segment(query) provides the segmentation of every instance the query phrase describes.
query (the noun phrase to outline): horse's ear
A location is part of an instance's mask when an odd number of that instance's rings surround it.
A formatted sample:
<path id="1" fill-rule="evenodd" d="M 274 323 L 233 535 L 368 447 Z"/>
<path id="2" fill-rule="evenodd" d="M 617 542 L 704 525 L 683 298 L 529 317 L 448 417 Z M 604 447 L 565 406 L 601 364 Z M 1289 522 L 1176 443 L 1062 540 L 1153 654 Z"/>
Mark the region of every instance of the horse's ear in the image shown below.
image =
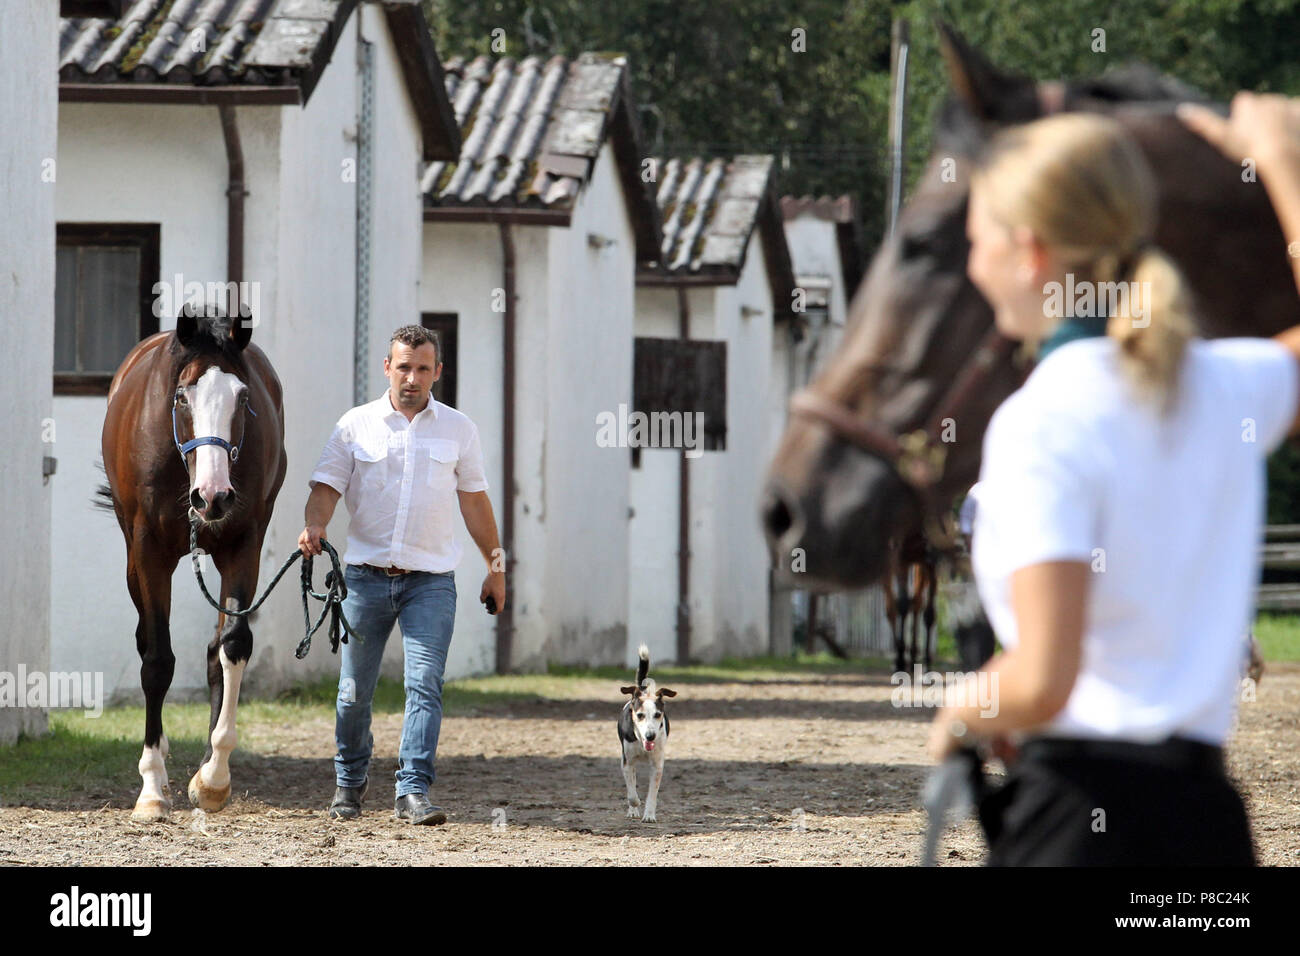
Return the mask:
<path id="1" fill-rule="evenodd" d="M 948 70 L 950 84 L 957 97 L 976 118 L 983 120 L 1016 119 L 1023 120 L 1031 117 L 1018 115 L 1027 93 L 1032 97 L 1034 84 L 1027 78 L 1003 72 L 991 64 L 979 53 L 949 24 L 941 20 L 935 20 L 935 27 L 939 35 L 939 46 Z"/>
<path id="2" fill-rule="evenodd" d="M 243 351 L 251 340 L 253 321 L 252 316 L 244 317 L 236 312 L 232 314 L 230 336 L 234 343 L 237 350 Z"/>
<path id="3" fill-rule="evenodd" d="M 186 302 L 178 314 L 176 324 L 176 336 L 182 346 L 189 347 L 194 341 L 198 330 L 199 322 L 198 318 L 199 310 L 192 302 Z"/>

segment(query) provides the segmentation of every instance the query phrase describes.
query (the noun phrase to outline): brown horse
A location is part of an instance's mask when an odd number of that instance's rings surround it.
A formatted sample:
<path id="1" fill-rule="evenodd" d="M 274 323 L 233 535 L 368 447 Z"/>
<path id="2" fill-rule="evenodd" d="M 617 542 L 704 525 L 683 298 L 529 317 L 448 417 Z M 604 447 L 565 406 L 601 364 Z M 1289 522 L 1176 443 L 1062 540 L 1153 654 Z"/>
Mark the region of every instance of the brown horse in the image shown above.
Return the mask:
<path id="1" fill-rule="evenodd" d="M 888 569 L 889 543 L 917 533 L 937 516 L 950 517 L 950 505 L 978 476 L 983 433 L 996 407 L 1019 385 L 1028 369 L 993 331 L 993 312 L 966 276 L 968 245 L 965 233 L 968 180 L 973 158 L 995 130 L 1064 109 L 1112 114 L 1133 136 L 1158 174 L 1158 226 L 1155 241 L 1183 269 L 1198 299 L 1200 335 L 1273 335 L 1295 323 L 1300 307 L 1282 232 L 1262 185 L 1179 122 L 1172 111 L 1179 101 L 1203 99 L 1191 89 L 1140 66 L 1088 81 L 1040 84 L 997 71 L 947 28 L 939 27 L 955 96 L 945 105 L 928 167 L 854 298 L 844 342 L 793 408 L 793 414 L 776 452 L 761 510 L 769 545 L 776 559 L 802 548 L 806 565 L 800 586 L 831 590 L 878 582 Z M 918 451 L 913 437 L 902 444 L 912 453 L 896 454 L 897 439 L 923 429 L 930 436 Z M 953 384 L 966 378 L 972 385 L 954 398 Z M 947 453 L 941 464 L 928 457 L 938 447 Z M 941 421 L 948 434 L 933 438 Z"/>
<path id="2" fill-rule="evenodd" d="M 103 461 L 110 485 L 99 494 L 109 495 L 127 546 L 127 584 L 139 616 L 136 638 L 146 709 L 144 746 L 139 768 L 144 783 L 131 817 L 144 821 L 165 820 L 171 807 L 165 763 L 169 748 L 162 724 L 162 706 L 175 669 L 169 625 L 172 575 L 179 560 L 190 551 L 190 514 L 198 517 L 198 546 L 212 557 L 221 577 L 221 606 L 235 610 L 248 607 L 256 593 L 262 542 L 286 471 L 281 384 L 262 350 L 250 344 L 251 322 L 226 319 L 218 309 L 186 306 L 173 331 L 156 334 L 138 344 L 122 363 L 111 384 L 102 438 Z M 230 795 L 229 756 L 237 740 L 235 720 L 241 679 L 253 646 L 248 619 L 219 612 L 216 633 L 206 652 L 211 708 L 209 743 L 187 791 L 194 806 L 210 811 L 222 809 Z"/>
<path id="3" fill-rule="evenodd" d="M 937 564 L 938 555 L 921 534 L 914 534 L 890 547 L 889 571 L 882 583 L 886 612 L 892 632 L 895 653 L 894 668 L 896 672 L 906 672 L 920 662 L 924 670 L 929 671 L 932 658 L 934 629 L 936 620 Z M 908 641 L 910 623 L 910 646 Z"/>

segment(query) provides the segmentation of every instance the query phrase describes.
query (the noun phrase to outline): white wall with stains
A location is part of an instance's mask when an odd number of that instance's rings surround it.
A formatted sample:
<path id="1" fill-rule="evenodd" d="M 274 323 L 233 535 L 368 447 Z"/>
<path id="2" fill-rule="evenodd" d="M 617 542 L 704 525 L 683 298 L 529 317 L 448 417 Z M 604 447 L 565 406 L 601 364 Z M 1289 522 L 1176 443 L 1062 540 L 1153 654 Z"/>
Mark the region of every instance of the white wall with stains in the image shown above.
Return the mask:
<path id="1" fill-rule="evenodd" d="M 49 583 L 51 510 L 58 476 L 42 479 L 42 458 L 61 454 L 58 446 L 48 444 L 54 340 L 54 183 L 49 181 L 56 152 L 58 3 L 29 3 L 5 10 L 4 28 L 0 30 L 0 127 L 7 131 L 0 139 L 0 313 L 5 323 L 5 343 L 8 355 L 0 381 L 0 441 L 5 449 L 4 488 L 5 530 L 0 555 L 0 605 L 6 620 L 0 635 L 0 670 L 15 675 L 20 664 L 30 671 L 47 671 L 50 657 Z M 41 734 L 48 727 L 45 711 L 35 707 L 0 707 L 0 745 L 14 741 L 19 734 Z"/>

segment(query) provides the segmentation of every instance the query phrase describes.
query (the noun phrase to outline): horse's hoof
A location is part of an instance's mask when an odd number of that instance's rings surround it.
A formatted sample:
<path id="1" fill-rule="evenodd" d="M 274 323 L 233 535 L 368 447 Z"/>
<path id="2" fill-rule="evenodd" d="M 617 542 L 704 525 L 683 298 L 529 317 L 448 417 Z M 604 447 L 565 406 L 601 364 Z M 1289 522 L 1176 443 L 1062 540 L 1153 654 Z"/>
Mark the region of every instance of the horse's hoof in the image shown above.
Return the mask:
<path id="1" fill-rule="evenodd" d="M 170 801 L 163 799 L 141 797 L 137 802 L 131 814 L 131 819 L 136 822 L 145 823 L 164 822 L 168 820 L 171 808 Z"/>
<path id="2" fill-rule="evenodd" d="M 189 782 L 188 791 L 189 799 L 192 805 L 207 812 L 215 812 L 221 810 L 228 802 L 231 791 L 229 783 L 222 787 L 218 788 L 207 786 L 201 780 L 198 771 Z"/>

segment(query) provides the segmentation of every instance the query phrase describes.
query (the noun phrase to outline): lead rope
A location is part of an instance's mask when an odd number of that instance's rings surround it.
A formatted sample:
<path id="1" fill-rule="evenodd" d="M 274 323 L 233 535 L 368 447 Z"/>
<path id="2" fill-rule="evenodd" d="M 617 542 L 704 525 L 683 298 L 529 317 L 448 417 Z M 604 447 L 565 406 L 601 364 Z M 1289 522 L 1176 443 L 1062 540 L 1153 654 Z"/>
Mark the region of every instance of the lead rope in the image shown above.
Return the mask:
<path id="1" fill-rule="evenodd" d="M 247 617 L 259 608 L 295 561 L 302 558 L 301 581 L 305 636 L 295 649 L 295 657 L 301 661 L 309 652 L 312 638 L 322 625 L 328 612 L 330 616 L 329 634 L 332 653 L 337 653 L 340 640 L 346 644 L 349 636 L 356 638 L 358 642 L 364 643 L 364 639 L 348 622 L 342 606 L 348 592 L 337 551 L 326 539 L 321 538 L 321 546 L 331 559 L 332 568 L 325 576 L 325 592 L 319 593 L 312 588 L 312 571 L 313 557 L 296 550 L 286 559 L 259 599 L 245 610 L 224 609 L 212 597 L 206 585 L 200 565 L 197 541 L 199 518 L 191 510 L 190 517 L 190 548 L 192 564 L 202 594 L 212 607 L 222 613 L 237 617 Z M 309 597 L 325 603 L 313 625 L 310 612 Z"/>

